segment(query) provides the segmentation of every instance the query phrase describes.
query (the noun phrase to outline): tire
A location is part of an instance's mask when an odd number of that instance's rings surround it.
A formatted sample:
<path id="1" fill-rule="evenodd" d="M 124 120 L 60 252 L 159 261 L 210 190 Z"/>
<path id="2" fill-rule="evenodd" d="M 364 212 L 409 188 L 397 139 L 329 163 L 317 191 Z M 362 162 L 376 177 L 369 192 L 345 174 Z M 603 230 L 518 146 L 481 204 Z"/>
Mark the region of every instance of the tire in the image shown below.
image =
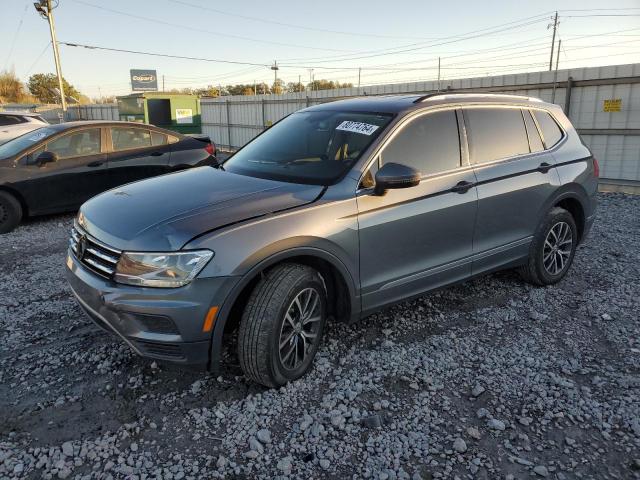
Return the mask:
<path id="1" fill-rule="evenodd" d="M 267 272 L 254 288 L 244 310 L 240 323 L 238 339 L 238 355 L 242 369 L 248 378 L 265 386 L 275 388 L 301 377 L 309 370 L 322 338 L 322 334 L 326 321 L 326 291 L 324 283 L 318 272 L 310 267 L 298 264 L 286 263 L 275 267 Z"/>
<path id="2" fill-rule="evenodd" d="M 567 210 L 559 207 L 554 207 L 547 214 L 538 227 L 531 245 L 527 263 L 520 268 L 519 272 L 523 279 L 529 283 L 539 286 L 551 285 L 560 281 L 567 273 L 572 263 L 576 251 L 578 239 L 578 232 L 574 218 Z"/>
<path id="3" fill-rule="evenodd" d="M 22 218 L 22 208 L 20 203 L 14 196 L 7 192 L 0 191 L 0 234 L 8 233 L 16 227 L 20 222 Z"/>

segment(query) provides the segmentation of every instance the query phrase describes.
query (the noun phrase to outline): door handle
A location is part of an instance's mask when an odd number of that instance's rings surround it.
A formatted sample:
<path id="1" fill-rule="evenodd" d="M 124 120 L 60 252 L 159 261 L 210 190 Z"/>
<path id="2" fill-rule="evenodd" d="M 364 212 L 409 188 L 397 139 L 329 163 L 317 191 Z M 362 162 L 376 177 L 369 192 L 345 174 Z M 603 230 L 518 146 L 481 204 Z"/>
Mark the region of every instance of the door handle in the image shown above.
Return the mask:
<path id="1" fill-rule="evenodd" d="M 451 192 L 462 194 L 466 193 L 468 190 L 474 186 L 474 184 L 470 182 L 466 181 L 461 181 L 451 188 Z"/>
<path id="2" fill-rule="evenodd" d="M 552 165 L 546 162 L 542 162 L 537 169 L 539 172 L 543 173 L 547 173 L 552 167 Z"/>
<path id="3" fill-rule="evenodd" d="M 87 164 L 88 167 L 98 167 L 102 165 L 103 165 L 104 162 L 102 161 L 94 161 Z"/>
<path id="4" fill-rule="evenodd" d="M 155 151 L 149 154 L 152 156 L 162 156 L 164 153 L 165 152 Z"/>

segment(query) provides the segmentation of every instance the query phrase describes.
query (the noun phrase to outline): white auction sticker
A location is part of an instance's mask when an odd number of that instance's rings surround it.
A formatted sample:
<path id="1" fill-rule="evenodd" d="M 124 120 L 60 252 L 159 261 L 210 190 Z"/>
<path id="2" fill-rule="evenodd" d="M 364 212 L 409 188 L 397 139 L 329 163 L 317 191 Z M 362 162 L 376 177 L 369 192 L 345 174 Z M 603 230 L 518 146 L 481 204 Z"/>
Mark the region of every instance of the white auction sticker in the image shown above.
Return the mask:
<path id="1" fill-rule="evenodd" d="M 352 121 L 344 121 L 336 127 L 337 130 L 341 130 L 346 131 L 363 134 L 368 136 L 375 132 L 380 126 L 360 122 Z"/>

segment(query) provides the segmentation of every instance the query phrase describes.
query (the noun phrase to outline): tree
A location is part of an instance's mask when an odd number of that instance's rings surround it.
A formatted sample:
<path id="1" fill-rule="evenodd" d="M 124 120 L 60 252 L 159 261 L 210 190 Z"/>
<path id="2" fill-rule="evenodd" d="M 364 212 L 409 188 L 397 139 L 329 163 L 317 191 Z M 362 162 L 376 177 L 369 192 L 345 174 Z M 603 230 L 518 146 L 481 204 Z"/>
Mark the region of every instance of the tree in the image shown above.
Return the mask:
<path id="1" fill-rule="evenodd" d="M 45 74 L 39 73 L 31 76 L 28 81 L 28 87 L 30 92 L 42 103 L 60 103 L 60 96 L 58 90 L 58 82 L 57 77 L 54 73 Z M 82 97 L 87 98 L 80 93 L 77 89 L 70 84 L 63 77 L 63 84 L 65 92 L 65 96 L 68 98 L 74 98 L 82 103 Z"/>
<path id="2" fill-rule="evenodd" d="M 93 97 L 95 98 L 91 99 L 91 103 L 96 104 L 112 104 L 117 103 L 117 100 L 115 96 L 111 95 L 109 96 Z"/>
<path id="3" fill-rule="evenodd" d="M 309 90 L 323 90 L 343 88 L 349 88 L 353 87 L 353 83 L 341 83 L 337 80 L 336 82 L 322 79 L 318 79 L 320 80 L 315 80 L 308 85 Z"/>
<path id="4" fill-rule="evenodd" d="M 195 94 L 202 97 L 216 97 L 220 96 L 220 92 L 219 88 L 210 85 L 205 88 L 202 88 L 194 89 L 193 92 Z"/>
<path id="5" fill-rule="evenodd" d="M 272 86 L 271 91 L 272 94 L 282 94 L 286 92 L 286 87 L 284 81 L 280 79 L 277 79 Z"/>
<path id="6" fill-rule="evenodd" d="M 289 82 L 286 87 L 288 92 L 303 92 L 305 89 L 305 85 L 299 82 Z"/>
<path id="7" fill-rule="evenodd" d="M 34 102 L 35 98 L 27 93 L 24 85 L 13 72 L 4 71 L 0 73 L 0 103 L 6 102 L 21 103 Z"/>

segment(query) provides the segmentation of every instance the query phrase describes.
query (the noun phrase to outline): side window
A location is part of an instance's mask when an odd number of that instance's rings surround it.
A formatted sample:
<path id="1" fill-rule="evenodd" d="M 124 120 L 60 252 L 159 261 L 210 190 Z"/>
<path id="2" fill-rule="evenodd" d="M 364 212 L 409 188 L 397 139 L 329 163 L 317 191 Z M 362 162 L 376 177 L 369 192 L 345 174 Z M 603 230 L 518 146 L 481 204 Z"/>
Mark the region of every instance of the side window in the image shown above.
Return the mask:
<path id="1" fill-rule="evenodd" d="M 151 132 L 151 142 L 153 146 L 158 146 L 167 145 L 168 143 L 168 139 L 167 135 L 158 132 L 152 131 Z"/>
<path id="2" fill-rule="evenodd" d="M 23 161 L 27 164 L 33 164 L 37 161 L 36 160 L 40 153 L 41 153 L 45 150 L 45 146 L 43 145 L 23 157 Z"/>
<path id="3" fill-rule="evenodd" d="M 13 115 L 0 115 L 0 126 L 6 126 L 19 124 L 24 122 L 24 121 L 21 117 Z"/>
<path id="4" fill-rule="evenodd" d="M 57 154 L 59 159 L 83 156 L 95 155 L 101 153 L 101 130 L 98 128 L 79 131 L 60 137 L 46 144 L 46 150 Z"/>
<path id="5" fill-rule="evenodd" d="M 437 173 L 457 168 L 461 163 L 459 134 L 455 110 L 439 111 L 418 117 L 403 128 L 384 149 L 381 156 L 382 164 L 392 162 L 414 167 L 424 175 Z"/>
<path id="6" fill-rule="evenodd" d="M 529 145 L 522 115 L 520 109 L 512 108 L 482 108 L 469 108 L 464 110 L 465 119 L 469 144 L 470 155 L 472 163 L 485 163 L 522 154 L 529 153 Z"/>
<path id="7" fill-rule="evenodd" d="M 177 143 L 179 140 L 178 138 L 173 136 L 169 136 L 169 140 L 168 143 L 171 144 Z"/>
<path id="8" fill-rule="evenodd" d="M 118 151 L 132 149 L 150 147 L 151 145 L 151 136 L 148 130 L 137 128 L 113 127 L 111 130 L 111 134 L 114 151 Z"/>
<path id="9" fill-rule="evenodd" d="M 378 156 L 372 163 L 365 173 L 362 177 L 359 184 L 358 189 L 374 188 L 375 184 L 375 174 L 378 172 L 379 158 Z"/>
<path id="10" fill-rule="evenodd" d="M 534 110 L 533 112 L 542 132 L 542 134 L 546 148 L 549 149 L 558 143 L 562 137 L 562 132 L 557 124 L 549 113 L 537 110 Z"/>
<path id="11" fill-rule="evenodd" d="M 544 147 L 537 127 L 533 119 L 529 110 L 524 110 L 522 111 L 525 121 L 526 128 L 528 136 L 531 152 L 538 152 L 544 150 Z"/>

